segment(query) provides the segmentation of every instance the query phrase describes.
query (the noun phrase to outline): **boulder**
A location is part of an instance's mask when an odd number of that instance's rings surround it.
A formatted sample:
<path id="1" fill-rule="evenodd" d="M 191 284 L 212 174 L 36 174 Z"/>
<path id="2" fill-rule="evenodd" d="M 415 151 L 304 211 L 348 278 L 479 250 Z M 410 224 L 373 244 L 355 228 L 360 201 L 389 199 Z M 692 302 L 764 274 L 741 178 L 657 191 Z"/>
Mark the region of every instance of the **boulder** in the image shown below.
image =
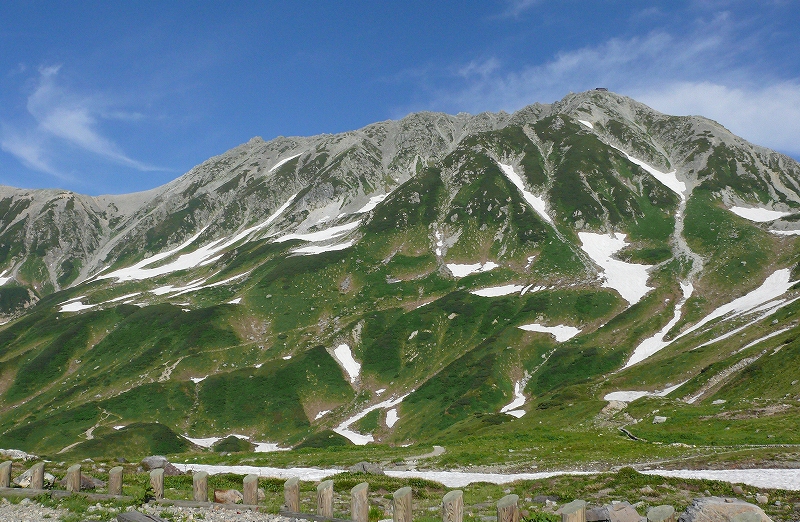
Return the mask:
<path id="1" fill-rule="evenodd" d="M 14 478 L 12 482 L 18 486 L 22 488 L 26 488 L 30 486 L 31 481 L 33 472 L 32 467 L 18 476 Z M 55 478 L 52 474 L 45 472 L 44 477 L 44 486 L 46 487 L 53 484 L 55 480 Z"/>
<path id="2" fill-rule="evenodd" d="M 732 522 L 737 515 L 741 520 L 742 517 L 749 518 L 756 516 L 760 517 L 761 522 L 771 522 L 771 520 L 760 507 L 738 499 L 715 497 L 706 497 L 693 499 L 692 503 L 680 517 L 678 522 Z M 746 513 L 754 513 L 751 515 L 746 515 Z"/>
<path id="3" fill-rule="evenodd" d="M 733 493 L 736 495 L 742 496 L 745 495 L 745 492 L 742 487 L 738 485 L 734 485 L 732 489 Z"/>
<path id="4" fill-rule="evenodd" d="M 352 473 L 365 473 L 373 475 L 383 475 L 385 474 L 382 468 L 378 464 L 362 461 L 348 468 L 348 471 Z"/>
<path id="5" fill-rule="evenodd" d="M 218 503 L 231 504 L 241 503 L 243 500 L 243 495 L 240 491 L 232 489 L 224 489 L 226 490 L 214 489 L 214 502 Z"/>
<path id="6" fill-rule="evenodd" d="M 533 502 L 544 504 L 545 504 L 548 500 L 552 502 L 556 502 L 560 499 L 558 497 L 550 495 L 537 495 L 533 497 Z"/>
<path id="7" fill-rule="evenodd" d="M 609 521 L 614 522 L 639 522 L 643 518 L 632 505 L 627 502 L 619 502 L 608 507 L 609 515 Z"/>
<path id="8" fill-rule="evenodd" d="M 605 522 L 610 520 L 609 506 L 594 506 L 596 507 L 587 508 L 586 513 L 586 522 Z"/>
<path id="9" fill-rule="evenodd" d="M 182 472 L 168 461 L 165 456 L 149 456 L 141 461 L 141 465 L 145 471 L 151 471 L 155 469 L 164 469 L 164 476 L 177 476 L 182 475 Z"/>

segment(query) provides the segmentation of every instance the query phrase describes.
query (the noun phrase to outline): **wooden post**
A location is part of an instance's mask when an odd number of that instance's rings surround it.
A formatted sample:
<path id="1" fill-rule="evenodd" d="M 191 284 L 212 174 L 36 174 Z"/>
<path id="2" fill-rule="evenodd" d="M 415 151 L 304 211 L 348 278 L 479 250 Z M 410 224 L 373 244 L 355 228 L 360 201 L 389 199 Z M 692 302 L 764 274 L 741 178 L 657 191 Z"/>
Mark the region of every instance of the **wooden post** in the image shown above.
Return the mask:
<path id="1" fill-rule="evenodd" d="M 248 505 L 258 505 L 258 475 L 250 474 L 243 479 L 243 504 Z"/>
<path id="2" fill-rule="evenodd" d="M 150 484 L 153 490 L 153 494 L 156 500 L 162 500 L 164 497 L 164 468 L 158 468 L 154 469 L 150 472 Z"/>
<path id="3" fill-rule="evenodd" d="M 45 465 L 44 462 L 40 462 L 31 467 L 31 481 L 29 487 L 32 489 L 44 489 L 44 469 Z"/>
<path id="4" fill-rule="evenodd" d="M 586 522 L 586 502 L 582 500 L 575 500 L 563 506 L 560 509 L 562 520 L 562 522 Z"/>
<path id="5" fill-rule="evenodd" d="M 208 473 L 204 471 L 193 473 L 193 499 L 197 502 L 209 502 L 208 489 Z"/>
<path id="6" fill-rule="evenodd" d="M 368 482 L 362 482 L 351 489 L 351 520 L 358 522 L 368 522 L 369 512 L 368 489 Z"/>
<path id="7" fill-rule="evenodd" d="M 330 518 L 333 517 L 333 480 L 327 480 L 320 483 L 317 487 L 317 515 Z"/>
<path id="8" fill-rule="evenodd" d="M 108 494 L 115 495 L 122 496 L 123 476 L 123 469 L 120 465 L 112 468 L 109 472 Z"/>
<path id="9" fill-rule="evenodd" d="M 393 522 L 412 522 L 412 489 L 409 487 L 403 487 L 394 492 L 392 504 L 393 506 Z"/>
<path id="10" fill-rule="evenodd" d="M 284 485 L 284 497 L 285 499 L 284 504 L 287 510 L 291 512 L 300 512 L 299 501 L 299 480 L 296 476 L 286 481 Z"/>
<path id="11" fill-rule="evenodd" d="M 0 466 L 0 487 L 9 488 L 11 483 L 12 465 L 12 461 L 4 461 Z"/>
<path id="12" fill-rule="evenodd" d="M 667 505 L 661 505 L 650 508 L 647 513 L 647 522 L 676 522 L 675 510 L 673 506 Z"/>
<path id="13" fill-rule="evenodd" d="M 507 495 L 499 500 L 496 505 L 497 507 L 497 522 L 519 522 L 520 518 L 520 513 L 518 507 L 518 503 L 519 499 L 518 495 L 512 494 L 511 495 Z"/>
<path id="14" fill-rule="evenodd" d="M 81 464 L 76 464 L 68 468 L 66 476 L 66 490 L 72 492 L 79 492 L 81 488 Z"/>
<path id="15" fill-rule="evenodd" d="M 442 503 L 442 522 L 462 522 L 463 514 L 463 492 L 460 490 L 449 491 L 443 498 Z"/>

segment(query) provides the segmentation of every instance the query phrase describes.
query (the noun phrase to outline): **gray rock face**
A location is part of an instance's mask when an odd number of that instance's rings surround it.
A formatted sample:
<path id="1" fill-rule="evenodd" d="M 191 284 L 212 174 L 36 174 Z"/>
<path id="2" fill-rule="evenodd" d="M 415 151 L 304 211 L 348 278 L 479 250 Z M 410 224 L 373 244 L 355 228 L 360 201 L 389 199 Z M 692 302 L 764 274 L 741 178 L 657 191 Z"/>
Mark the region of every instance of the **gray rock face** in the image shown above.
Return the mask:
<path id="1" fill-rule="evenodd" d="M 383 475 L 385 474 L 382 468 L 377 464 L 362 461 L 348 468 L 348 471 L 352 473 L 365 473 L 375 475 Z"/>
<path id="2" fill-rule="evenodd" d="M 747 519 L 759 520 L 762 522 L 771 522 L 771 520 L 760 507 L 743 501 L 738 499 L 715 497 L 695 498 L 687 509 L 679 518 L 679 522 L 731 522 L 735 520 L 743 521 Z"/>

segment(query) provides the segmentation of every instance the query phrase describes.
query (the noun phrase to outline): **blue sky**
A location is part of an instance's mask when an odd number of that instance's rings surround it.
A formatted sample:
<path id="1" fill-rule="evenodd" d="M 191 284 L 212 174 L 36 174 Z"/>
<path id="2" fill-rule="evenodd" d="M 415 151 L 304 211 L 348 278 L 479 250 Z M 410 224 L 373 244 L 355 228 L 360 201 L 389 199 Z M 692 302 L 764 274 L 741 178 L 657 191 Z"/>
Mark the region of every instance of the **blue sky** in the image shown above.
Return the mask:
<path id="1" fill-rule="evenodd" d="M 21 1 L 0 3 L 0 184 L 29 188 L 64 188 L 91 195 L 146 190 L 170 181 L 206 159 L 257 136 L 302 135 L 343 132 L 422 109 L 449 112 L 513 111 L 533 102 L 551 103 L 570 93 L 602 86 L 635 98 L 669 114 L 702 114 L 750 140 L 800 159 L 800 1 L 727 1 L 517 0 L 438 2 L 405 1 L 291 2 L 47 2 Z"/>

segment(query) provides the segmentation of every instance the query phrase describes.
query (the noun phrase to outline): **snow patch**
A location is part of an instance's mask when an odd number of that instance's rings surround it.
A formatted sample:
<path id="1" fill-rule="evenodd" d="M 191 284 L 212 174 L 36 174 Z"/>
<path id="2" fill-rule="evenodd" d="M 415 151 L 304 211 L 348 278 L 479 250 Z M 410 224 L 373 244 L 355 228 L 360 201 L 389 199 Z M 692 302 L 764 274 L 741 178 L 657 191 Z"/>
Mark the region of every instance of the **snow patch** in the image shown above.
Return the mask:
<path id="1" fill-rule="evenodd" d="M 593 130 L 593 124 L 590 122 L 585 120 L 581 120 L 579 119 L 578 121 L 585 126 Z"/>
<path id="2" fill-rule="evenodd" d="M 273 241 L 278 243 L 292 240 L 300 240 L 308 242 L 320 242 L 334 239 L 358 227 L 361 222 L 362 221 L 358 220 L 353 222 L 342 225 L 331 227 L 322 231 L 307 233 L 291 233 L 277 238 Z"/>
<path id="3" fill-rule="evenodd" d="M 682 200 L 686 199 L 687 188 L 685 183 L 677 179 L 676 171 L 665 173 L 658 170 L 643 161 L 633 157 L 621 149 L 612 145 L 616 149 L 624 154 L 628 160 L 637 165 L 652 175 L 657 180 L 665 186 L 680 196 Z"/>
<path id="4" fill-rule="evenodd" d="M 446 264 L 447 267 L 453 275 L 454 277 L 458 278 L 465 277 L 471 274 L 481 272 L 487 272 L 500 266 L 496 263 L 490 261 L 485 263 L 465 264 Z"/>
<path id="5" fill-rule="evenodd" d="M 237 298 L 236 298 L 227 302 L 226 304 L 232 304 L 234 305 L 239 304 L 241 303 L 242 299 L 241 297 Z"/>
<path id="6" fill-rule="evenodd" d="M 770 230 L 771 233 L 778 235 L 791 236 L 796 235 L 800 235 L 800 230 Z"/>
<path id="7" fill-rule="evenodd" d="M 547 223 L 552 223 L 552 220 L 546 211 L 546 201 L 541 197 L 536 195 L 525 189 L 525 187 L 521 177 L 515 172 L 512 166 L 498 162 L 498 164 L 505 175 L 518 189 L 522 193 L 524 198 L 535 212 L 539 214 Z"/>
<path id="8" fill-rule="evenodd" d="M 370 211 L 374 209 L 377 205 L 388 197 L 388 194 L 384 194 L 382 195 L 374 196 L 370 198 L 369 202 L 360 209 L 355 212 L 356 214 L 365 213 Z"/>
<path id="9" fill-rule="evenodd" d="M 515 383 L 514 394 L 514 399 L 500 410 L 500 413 L 505 413 L 513 416 L 517 418 L 520 418 L 526 414 L 525 410 L 519 409 L 526 403 L 526 398 L 523 392 L 531 376 L 526 372 L 524 378 Z"/>
<path id="10" fill-rule="evenodd" d="M 284 164 L 293 159 L 296 158 L 302 154 L 302 153 L 303 152 L 299 153 L 281 160 L 272 167 L 270 169 L 268 172 L 271 173 L 278 169 L 279 168 Z"/>
<path id="11" fill-rule="evenodd" d="M 688 381 L 684 381 L 676 385 L 668 387 L 660 391 L 655 392 L 643 391 L 620 391 L 608 393 L 604 396 L 604 400 L 608 401 L 631 402 L 643 397 L 650 396 L 665 397 L 673 391 L 677 389 Z"/>
<path id="12" fill-rule="evenodd" d="M 85 304 L 81 301 L 75 301 L 64 305 L 60 308 L 59 312 L 76 312 L 92 308 L 98 305 L 89 304 Z"/>
<path id="13" fill-rule="evenodd" d="M 13 278 L 9 276 L 7 278 L 6 276 L 6 272 L 7 274 L 9 270 L 4 270 L 0 275 L 0 286 L 4 285 L 6 283 Z"/>
<path id="14" fill-rule="evenodd" d="M 735 206 L 728 209 L 733 213 L 741 217 L 757 223 L 763 223 L 773 221 L 788 215 L 792 213 L 790 212 L 775 211 L 768 209 L 754 207 L 748 208 Z"/>
<path id="15" fill-rule="evenodd" d="M 355 383 L 359 376 L 360 372 L 361 364 L 354 359 L 349 346 L 343 343 L 334 349 L 334 357 L 339 364 L 347 373 L 350 379 L 350 384 Z"/>
<path id="16" fill-rule="evenodd" d="M 398 413 L 396 408 L 393 408 L 387 411 L 386 418 L 386 424 L 388 428 L 392 428 L 396 423 L 399 419 Z"/>
<path id="17" fill-rule="evenodd" d="M 256 453 L 265 453 L 283 451 L 288 451 L 292 448 L 285 448 L 279 447 L 279 443 L 259 442 L 252 442 L 255 446 L 253 451 Z"/>
<path id="18" fill-rule="evenodd" d="M 438 231 L 435 232 L 436 243 L 436 247 L 435 252 L 438 258 L 442 256 L 442 248 L 444 245 L 441 233 Z"/>
<path id="19" fill-rule="evenodd" d="M 618 233 L 614 235 L 608 235 L 585 232 L 580 232 L 579 237 L 582 243 L 581 247 L 591 258 L 597 264 L 604 269 L 605 280 L 602 286 L 616 290 L 631 305 L 638 303 L 644 295 L 653 289 L 647 286 L 648 274 L 651 265 L 629 263 L 614 259 L 611 256 L 626 246 L 625 234 Z"/>
<path id="20" fill-rule="evenodd" d="M 496 297 L 508 295 L 521 292 L 525 287 L 521 285 L 510 284 L 496 287 L 491 287 L 473 291 L 470 292 L 471 294 L 483 297 Z"/>
<path id="21" fill-rule="evenodd" d="M 209 376 L 207 375 L 203 377 L 194 377 L 190 378 L 191 381 L 196 384 L 203 381 L 204 380 Z"/>
<path id="22" fill-rule="evenodd" d="M 313 245 L 297 248 L 291 251 L 295 254 L 308 255 L 314 255 L 322 253 L 343 250 L 350 247 L 354 244 L 354 241 L 347 241 L 347 242 L 338 244 L 328 245 L 320 246 L 322 245 Z"/>
<path id="23" fill-rule="evenodd" d="M 314 419 L 315 421 L 320 419 L 329 413 L 330 413 L 331 410 L 325 410 L 317 413 Z"/>
<path id="24" fill-rule="evenodd" d="M 365 445 L 370 442 L 374 442 L 374 437 L 370 434 L 364 435 L 349 429 L 351 425 L 364 417 L 371 412 L 377 409 L 394 407 L 401 403 L 411 392 L 396 399 L 389 399 L 371 406 L 363 410 L 357 414 L 345 420 L 337 427 L 333 429 L 334 432 L 345 437 L 356 445 Z"/>
<path id="25" fill-rule="evenodd" d="M 577 328 L 565 325 L 549 326 L 544 326 L 537 323 L 522 325 L 517 328 L 528 331 L 545 333 L 553 335 L 553 336 L 557 342 L 564 342 L 579 334 L 581 330 Z"/>
<path id="26" fill-rule="evenodd" d="M 660 331 L 651 337 L 643 341 L 637 347 L 623 368 L 624 369 L 644 360 L 653 355 L 667 346 L 673 341 L 663 340 L 667 333 L 680 321 L 682 305 L 691 297 L 694 289 L 692 283 L 681 283 L 681 287 L 683 295 L 682 299 L 676 304 L 673 317 Z"/>

